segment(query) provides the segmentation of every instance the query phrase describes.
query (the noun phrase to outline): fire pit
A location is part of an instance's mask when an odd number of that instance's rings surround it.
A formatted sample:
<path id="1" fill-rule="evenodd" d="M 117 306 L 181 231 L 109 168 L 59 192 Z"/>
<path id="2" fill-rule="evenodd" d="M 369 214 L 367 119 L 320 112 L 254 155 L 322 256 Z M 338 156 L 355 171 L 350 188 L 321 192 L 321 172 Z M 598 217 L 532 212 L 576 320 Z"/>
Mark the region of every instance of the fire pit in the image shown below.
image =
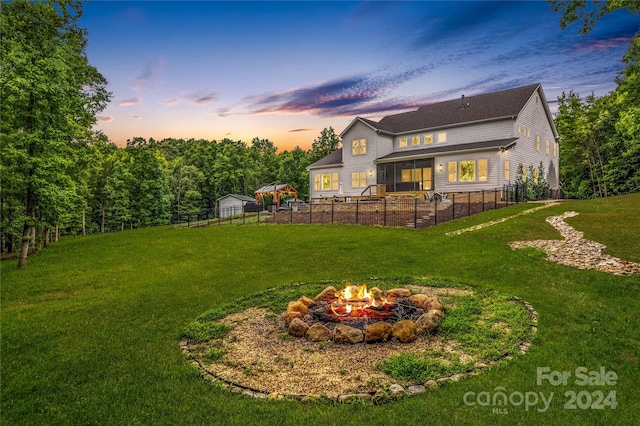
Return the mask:
<path id="1" fill-rule="evenodd" d="M 423 294 L 413 294 L 407 288 L 397 288 L 384 291 L 376 287 L 368 289 L 366 285 L 357 286 L 347 283 L 344 289 L 338 291 L 332 286 L 327 287 L 313 299 L 305 296 L 289 303 L 284 318 L 290 336 L 304 337 L 312 341 L 324 341 L 333 340 L 338 343 L 371 343 L 384 342 L 393 337 L 405 344 L 414 341 L 419 334 L 432 333 L 437 329 L 438 318 L 444 318 L 443 307 L 437 297 Z"/>

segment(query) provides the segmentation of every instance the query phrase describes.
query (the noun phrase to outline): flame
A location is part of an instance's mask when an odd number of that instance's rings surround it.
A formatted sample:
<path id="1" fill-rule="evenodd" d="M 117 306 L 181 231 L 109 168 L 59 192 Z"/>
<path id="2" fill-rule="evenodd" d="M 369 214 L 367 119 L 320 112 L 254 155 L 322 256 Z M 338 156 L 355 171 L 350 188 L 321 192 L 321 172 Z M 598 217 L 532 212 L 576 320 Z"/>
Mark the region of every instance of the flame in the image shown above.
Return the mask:
<path id="1" fill-rule="evenodd" d="M 331 311 L 337 316 L 343 316 L 356 315 L 360 312 L 370 307 L 377 307 L 384 306 L 388 301 L 380 295 L 376 297 L 376 289 L 368 290 L 366 285 L 361 285 L 359 286 L 347 284 L 344 289 L 336 293 L 337 299 L 338 299 L 336 303 L 331 305 Z M 335 308 L 339 306 L 339 310 Z"/>

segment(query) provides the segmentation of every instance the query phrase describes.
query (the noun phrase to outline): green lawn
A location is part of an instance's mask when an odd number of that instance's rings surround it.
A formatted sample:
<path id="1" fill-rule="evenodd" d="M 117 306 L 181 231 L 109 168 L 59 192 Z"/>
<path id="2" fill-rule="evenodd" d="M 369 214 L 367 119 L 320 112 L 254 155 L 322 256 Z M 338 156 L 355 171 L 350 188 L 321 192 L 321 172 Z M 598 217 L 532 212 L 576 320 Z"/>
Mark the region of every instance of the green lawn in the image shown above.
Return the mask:
<path id="1" fill-rule="evenodd" d="M 544 218 L 571 209 L 581 214 L 567 221 L 591 238 L 609 246 L 607 253 L 640 263 L 640 194 L 601 200 L 568 202 L 483 229 L 448 238 L 444 233 L 524 211 L 533 205 L 520 205 L 421 230 L 329 225 L 256 225 L 179 229 L 164 227 L 77 238 L 66 238 L 30 259 L 26 270 L 16 270 L 16 261 L 1 262 L 1 424 L 17 424 L 382 424 L 635 424 L 640 412 L 640 356 L 640 276 L 618 277 L 594 271 L 583 271 L 549 263 L 542 253 L 531 249 L 512 251 L 507 244 L 511 240 L 560 238 Z M 183 327 L 208 309 L 248 294 L 291 283 L 327 280 L 359 280 L 369 277 L 437 276 L 514 295 L 530 302 L 539 314 L 539 330 L 529 353 L 471 378 L 395 403 L 380 406 L 309 404 L 287 401 L 255 400 L 231 394 L 204 381 L 183 356 L 178 344 Z M 499 386 L 508 393 L 555 395 L 547 411 L 513 404 L 497 407 L 465 404 L 465 392 L 493 392 Z M 616 385 L 578 386 L 574 372 L 579 366 L 595 372 L 602 366 L 617 373 Z M 579 404 L 598 399 L 597 390 L 606 396 L 615 391 L 617 407 L 564 409 L 571 392 L 582 395 Z M 567 385 L 536 384 L 538 367 L 571 372 Z M 502 413 L 493 413 L 491 408 L 502 408 Z"/>

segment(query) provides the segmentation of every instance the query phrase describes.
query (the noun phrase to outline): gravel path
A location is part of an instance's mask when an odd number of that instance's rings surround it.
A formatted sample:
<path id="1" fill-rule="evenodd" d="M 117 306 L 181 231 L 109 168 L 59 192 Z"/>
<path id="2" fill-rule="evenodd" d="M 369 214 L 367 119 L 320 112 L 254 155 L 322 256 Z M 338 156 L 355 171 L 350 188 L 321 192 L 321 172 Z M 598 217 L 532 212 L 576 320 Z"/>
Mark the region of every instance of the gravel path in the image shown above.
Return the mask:
<path id="1" fill-rule="evenodd" d="M 546 221 L 554 227 L 565 238 L 561 240 L 549 240 L 517 241 L 509 243 L 512 249 L 531 247 L 546 251 L 548 260 L 562 265 L 586 270 L 595 269 L 615 275 L 629 275 L 640 274 L 640 263 L 636 263 L 622 260 L 604 253 L 606 246 L 590 240 L 585 239 L 583 233 L 576 230 L 563 220 L 579 214 L 573 211 L 567 211 L 561 215 L 548 217 Z"/>

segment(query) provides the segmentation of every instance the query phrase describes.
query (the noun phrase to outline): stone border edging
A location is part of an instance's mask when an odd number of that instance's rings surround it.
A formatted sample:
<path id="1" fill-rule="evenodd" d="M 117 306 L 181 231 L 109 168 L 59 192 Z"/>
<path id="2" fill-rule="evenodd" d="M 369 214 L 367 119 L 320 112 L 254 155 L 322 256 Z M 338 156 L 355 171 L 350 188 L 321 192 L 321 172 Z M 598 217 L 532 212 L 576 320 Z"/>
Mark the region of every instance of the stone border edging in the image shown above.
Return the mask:
<path id="1" fill-rule="evenodd" d="M 485 363 L 477 363 L 476 368 L 449 376 L 427 381 L 423 384 L 415 384 L 404 387 L 398 384 L 389 385 L 389 393 L 381 389 L 375 392 L 366 392 L 350 394 L 327 394 L 323 395 L 313 394 L 281 394 L 277 392 L 267 393 L 225 380 L 208 371 L 190 352 L 187 340 L 180 340 L 180 349 L 184 356 L 190 359 L 190 363 L 196 367 L 204 379 L 217 384 L 232 393 L 260 399 L 277 400 L 295 400 L 305 403 L 316 401 L 331 403 L 352 403 L 363 402 L 378 405 L 398 400 L 405 397 L 418 395 L 424 393 L 429 389 L 434 389 L 452 382 L 457 382 L 465 378 L 477 376 L 484 370 L 493 367 L 500 362 L 513 359 L 519 353 L 506 352 L 496 358 Z M 534 310 L 532 305 L 516 296 L 512 296 L 511 299 L 521 304 L 528 311 L 532 333 L 536 336 L 538 329 L 538 313 Z M 530 341 L 520 342 L 518 349 L 520 355 L 527 353 L 532 345 Z"/>

